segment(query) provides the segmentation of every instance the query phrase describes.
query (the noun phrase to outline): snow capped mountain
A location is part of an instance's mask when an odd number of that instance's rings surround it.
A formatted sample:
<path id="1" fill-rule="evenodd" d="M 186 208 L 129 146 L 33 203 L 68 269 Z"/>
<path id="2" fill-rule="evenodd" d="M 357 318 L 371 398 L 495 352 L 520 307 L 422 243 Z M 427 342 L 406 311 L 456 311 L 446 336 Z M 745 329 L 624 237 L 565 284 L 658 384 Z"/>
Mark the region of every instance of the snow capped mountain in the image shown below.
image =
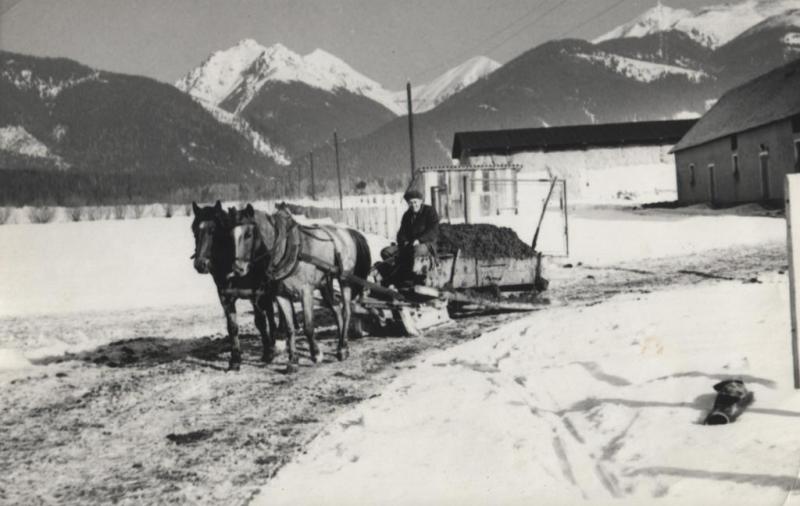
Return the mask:
<path id="1" fill-rule="evenodd" d="M 707 73 L 701 70 L 694 70 L 676 66 L 645 61 L 611 54 L 600 51 L 591 54 L 579 53 L 575 55 L 578 59 L 585 60 L 602 65 L 611 70 L 624 76 L 640 82 L 649 83 L 670 75 L 684 76 L 689 81 L 697 83 L 711 78 Z"/>
<path id="2" fill-rule="evenodd" d="M 229 49 L 217 52 L 175 84 L 179 89 L 217 106 L 235 94 L 234 112 L 241 112 L 264 85 L 270 82 L 300 82 L 319 89 L 332 92 L 343 90 L 372 99 L 393 112 L 403 109 L 395 105 L 392 93 L 384 89 L 380 84 L 358 72 L 342 60 L 320 49 L 303 56 L 290 50 L 281 44 L 265 47 L 250 39 L 246 39 Z"/>
<path id="3" fill-rule="evenodd" d="M 657 5 L 633 20 L 620 26 L 593 40 L 594 43 L 599 43 L 607 40 L 632 37 L 639 38 L 656 32 L 672 30 L 677 23 L 692 16 L 691 10 L 683 9 L 675 9 L 659 3 Z"/>
<path id="4" fill-rule="evenodd" d="M 617 38 L 630 37 L 639 37 L 664 31 L 677 30 L 685 33 L 700 43 L 711 48 L 717 48 L 768 18 L 779 16 L 800 8 L 800 0 L 747 0 L 739 2 L 732 2 L 705 7 L 695 12 L 684 9 L 674 9 L 660 3 L 632 21 L 628 22 L 595 39 L 595 43 Z"/>
<path id="5" fill-rule="evenodd" d="M 252 39 L 244 39 L 234 46 L 226 50 L 215 52 L 204 62 L 174 84 L 177 88 L 207 103 L 217 105 L 228 96 L 236 85 L 240 82 L 242 73 L 267 49 Z"/>
<path id="6" fill-rule="evenodd" d="M 427 84 L 412 87 L 412 100 L 414 104 L 414 112 L 421 113 L 428 111 L 446 99 L 500 67 L 500 63 L 483 56 L 476 56 L 457 66 L 447 71 Z M 395 94 L 396 103 L 404 104 L 406 100 L 406 91 L 400 91 Z"/>
<path id="7" fill-rule="evenodd" d="M 267 48 L 251 39 L 245 39 L 229 49 L 215 52 L 201 65 L 176 82 L 175 86 L 206 103 L 219 106 L 225 102 L 224 107 L 238 114 L 244 109 L 263 86 L 271 82 L 300 82 L 315 88 L 331 92 L 343 90 L 371 99 L 398 115 L 406 112 L 405 91 L 391 92 L 375 81 L 358 72 L 341 59 L 321 49 L 317 49 L 304 56 L 294 52 L 279 43 Z M 416 112 L 424 112 L 431 109 L 447 98 L 498 68 L 501 64 L 482 56 L 477 56 L 447 71 L 427 84 L 414 87 L 412 92 Z"/>

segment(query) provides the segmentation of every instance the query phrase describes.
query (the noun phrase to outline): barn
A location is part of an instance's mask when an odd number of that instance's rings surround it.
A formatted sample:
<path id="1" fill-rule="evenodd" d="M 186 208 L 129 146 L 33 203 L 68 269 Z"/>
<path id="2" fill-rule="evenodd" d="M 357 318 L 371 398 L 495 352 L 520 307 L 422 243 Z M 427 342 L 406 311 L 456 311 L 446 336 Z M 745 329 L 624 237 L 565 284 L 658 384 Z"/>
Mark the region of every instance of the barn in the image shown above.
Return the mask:
<path id="1" fill-rule="evenodd" d="M 625 201 L 643 202 L 674 199 L 676 195 L 675 166 L 670 150 L 695 125 L 696 119 L 582 125 L 504 130 L 459 132 L 455 134 L 452 152 L 453 161 L 462 166 L 519 166 L 518 177 L 522 179 L 564 179 L 571 202 L 602 203 Z"/>
<path id="2" fill-rule="evenodd" d="M 687 133 L 673 149 L 676 161 L 679 202 L 687 204 L 706 202 L 716 205 L 761 201 L 776 201 L 783 198 L 783 181 L 787 173 L 800 171 L 800 59 L 726 92 L 717 102 Z"/>

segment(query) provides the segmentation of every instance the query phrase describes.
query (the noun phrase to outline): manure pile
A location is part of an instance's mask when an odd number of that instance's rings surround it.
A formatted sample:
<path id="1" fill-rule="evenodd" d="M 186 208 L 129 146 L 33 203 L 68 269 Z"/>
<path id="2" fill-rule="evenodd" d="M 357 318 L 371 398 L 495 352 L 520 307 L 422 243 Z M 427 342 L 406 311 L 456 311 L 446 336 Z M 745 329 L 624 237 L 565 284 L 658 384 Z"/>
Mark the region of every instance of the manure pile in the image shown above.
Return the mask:
<path id="1" fill-rule="evenodd" d="M 501 257 L 508 257 L 520 259 L 536 256 L 534 250 L 520 239 L 512 229 L 505 227 L 499 227 L 488 224 L 441 224 L 437 248 L 440 253 L 451 254 L 459 249 L 459 254 L 483 260 L 489 260 Z"/>

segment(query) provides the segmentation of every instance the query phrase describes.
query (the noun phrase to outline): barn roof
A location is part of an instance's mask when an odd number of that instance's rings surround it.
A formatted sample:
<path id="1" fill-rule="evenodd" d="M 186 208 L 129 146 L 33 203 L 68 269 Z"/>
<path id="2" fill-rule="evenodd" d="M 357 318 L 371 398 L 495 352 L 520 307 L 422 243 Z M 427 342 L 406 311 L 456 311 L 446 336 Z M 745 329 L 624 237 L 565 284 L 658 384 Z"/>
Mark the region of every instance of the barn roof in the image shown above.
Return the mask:
<path id="1" fill-rule="evenodd" d="M 791 117 L 800 113 L 800 58 L 790 63 L 767 73 L 725 93 L 672 150 L 678 151 L 724 137 Z"/>
<path id="2" fill-rule="evenodd" d="M 695 123 L 697 119 L 675 120 L 580 125 L 523 129 L 457 132 L 454 137 L 452 156 L 456 160 L 464 154 L 472 155 L 489 154 L 506 154 L 524 151 L 555 151 L 601 147 L 614 147 L 630 145 L 660 145 L 677 143 Z"/>

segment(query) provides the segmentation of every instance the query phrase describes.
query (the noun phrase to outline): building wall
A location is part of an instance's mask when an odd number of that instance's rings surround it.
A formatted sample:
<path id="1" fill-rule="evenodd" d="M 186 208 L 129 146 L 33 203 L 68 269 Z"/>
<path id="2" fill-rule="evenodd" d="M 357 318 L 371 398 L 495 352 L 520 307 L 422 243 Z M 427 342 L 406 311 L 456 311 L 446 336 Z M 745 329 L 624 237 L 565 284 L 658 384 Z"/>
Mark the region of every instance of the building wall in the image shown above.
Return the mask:
<path id="1" fill-rule="evenodd" d="M 437 207 L 440 213 L 450 218 L 464 218 L 465 211 L 470 221 L 476 217 L 518 212 L 518 191 L 514 182 L 517 172 L 509 168 L 495 168 L 491 170 L 484 170 L 477 168 L 466 170 L 455 166 L 452 170 L 423 170 L 422 184 L 426 202 L 432 203 L 432 189 L 437 189 Z"/>
<path id="2" fill-rule="evenodd" d="M 727 137 L 675 153 L 678 190 L 678 200 L 683 203 L 712 202 L 716 204 L 728 204 L 759 201 L 764 197 L 764 187 L 762 183 L 761 160 L 762 145 L 768 149 L 768 164 L 767 181 L 770 199 L 783 199 L 783 182 L 786 174 L 796 171 L 797 153 L 794 141 L 800 140 L 800 133 L 792 132 L 791 121 L 787 119 L 745 132 L 736 135 L 736 150 L 732 149 L 731 138 Z M 733 169 L 733 154 L 738 155 L 739 179 L 737 183 Z M 714 167 L 714 187 L 712 192 L 710 175 L 708 167 L 711 163 Z M 691 165 L 694 165 L 694 184 L 692 184 Z"/>
<path id="3" fill-rule="evenodd" d="M 633 146 L 546 152 L 540 151 L 521 152 L 509 155 L 484 155 L 465 158 L 461 163 L 477 164 L 518 164 L 523 167 L 519 174 L 520 179 L 557 177 L 566 180 L 568 196 L 571 202 L 604 203 L 624 201 L 640 203 L 658 201 L 674 200 L 676 196 L 675 165 L 673 156 L 669 153 L 671 145 L 657 146 Z"/>

